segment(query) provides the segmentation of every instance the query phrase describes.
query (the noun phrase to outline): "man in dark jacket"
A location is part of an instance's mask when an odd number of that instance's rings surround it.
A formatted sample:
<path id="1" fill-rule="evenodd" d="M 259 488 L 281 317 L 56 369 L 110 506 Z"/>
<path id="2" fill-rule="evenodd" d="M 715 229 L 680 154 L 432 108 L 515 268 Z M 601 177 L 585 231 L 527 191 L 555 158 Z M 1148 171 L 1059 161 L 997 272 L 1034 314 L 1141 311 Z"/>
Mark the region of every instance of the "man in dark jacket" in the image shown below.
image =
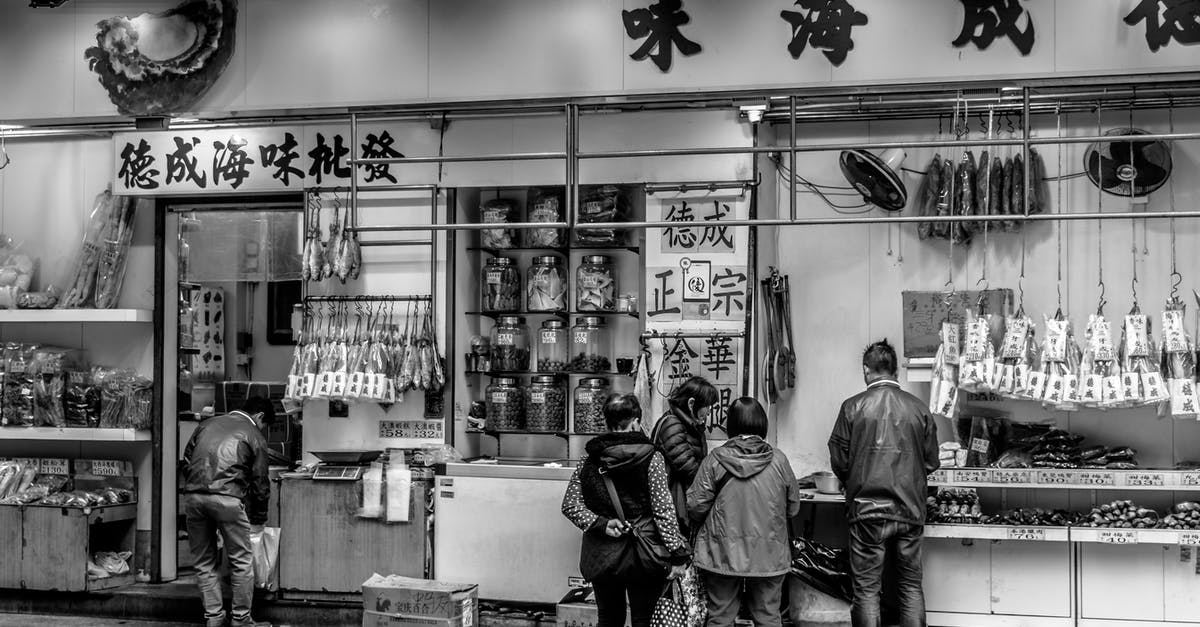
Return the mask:
<path id="1" fill-rule="evenodd" d="M 217 533 L 221 535 L 231 565 L 232 611 L 232 627 L 258 626 L 250 616 L 254 581 L 250 533 L 260 533 L 267 518 L 270 489 L 266 439 L 260 429 L 274 421 L 274 405 L 267 399 L 255 397 L 247 400 L 242 409 L 226 415 L 209 418 L 200 424 L 187 445 L 183 459 L 186 477 L 180 491 L 183 495 L 183 510 L 208 627 L 224 627 L 225 621 L 220 581 L 216 571 L 218 566 Z"/>
<path id="2" fill-rule="evenodd" d="M 880 627 L 881 576 L 887 552 L 895 553 L 902 627 L 922 627 L 926 625 L 922 581 L 922 561 L 921 550 L 928 474 L 939 468 L 937 428 L 923 401 L 899 388 L 896 377 L 897 360 L 894 348 L 885 340 L 868 346 L 863 356 L 863 371 L 868 389 L 843 402 L 829 441 L 832 470 L 844 484 L 850 527 L 850 554 L 854 588 L 853 627 Z"/>

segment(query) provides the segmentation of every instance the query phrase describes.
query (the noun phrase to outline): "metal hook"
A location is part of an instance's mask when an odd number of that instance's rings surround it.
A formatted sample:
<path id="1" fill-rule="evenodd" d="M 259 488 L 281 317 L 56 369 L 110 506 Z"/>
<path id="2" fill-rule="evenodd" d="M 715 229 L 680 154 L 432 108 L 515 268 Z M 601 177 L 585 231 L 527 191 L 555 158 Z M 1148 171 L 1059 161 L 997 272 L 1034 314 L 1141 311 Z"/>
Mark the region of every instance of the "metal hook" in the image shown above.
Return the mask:
<path id="1" fill-rule="evenodd" d="M 6 131 L 0 128 L 0 171 L 6 167 L 11 163 L 11 159 L 8 154 L 6 148 Z"/>
<path id="2" fill-rule="evenodd" d="M 1178 301 L 1178 291 L 1183 279 L 1182 275 L 1177 271 L 1173 271 L 1170 276 L 1172 280 L 1172 285 L 1170 293 L 1170 297 L 1172 301 Z"/>
<path id="3" fill-rule="evenodd" d="M 1106 286 L 1103 280 L 1101 280 L 1097 283 L 1100 289 L 1100 293 L 1097 308 L 1097 315 L 1103 315 L 1103 307 L 1107 304 L 1106 295 Z"/>

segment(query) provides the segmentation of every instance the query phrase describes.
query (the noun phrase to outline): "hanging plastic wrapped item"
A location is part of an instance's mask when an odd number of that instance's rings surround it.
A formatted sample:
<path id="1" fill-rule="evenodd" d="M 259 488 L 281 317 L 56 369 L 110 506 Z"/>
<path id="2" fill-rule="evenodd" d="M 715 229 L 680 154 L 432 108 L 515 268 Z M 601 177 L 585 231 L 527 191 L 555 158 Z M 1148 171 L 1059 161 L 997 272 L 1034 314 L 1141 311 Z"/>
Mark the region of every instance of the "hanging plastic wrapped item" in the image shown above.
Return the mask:
<path id="1" fill-rule="evenodd" d="M 1192 338 L 1188 336 L 1184 328 L 1185 306 L 1181 299 L 1175 297 L 1168 300 L 1162 315 L 1162 331 L 1163 335 L 1161 369 L 1170 396 L 1169 401 L 1160 405 L 1159 411 L 1160 415 L 1171 415 L 1178 418 L 1195 418 L 1197 414 L 1197 397 L 1195 379 L 1195 348 Z"/>
<path id="2" fill-rule="evenodd" d="M 613 185 L 604 185 L 587 191 L 580 202 L 578 220 L 579 225 L 591 223 L 624 222 L 628 220 L 630 213 L 630 203 L 622 189 Z M 576 227 L 576 243 L 586 246 L 617 246 L 625 243 L 625 229 L 611 228 L 592 228 Z"/>
<path id="3" fill-rule="evenodd" d="M 958 391 L 959 363 L 961 351 L 961 329 L 958 324 L 947 321 L 942 324 L 941 343 L 937 352 L 931 378 L 930 413 L 950 418 L 956 417 L 958 408 Z"/>
<path id="4" fill-rule="evenodd" d="M 501 198 L 497 198 L 484 202 L 480 209 L 481 222 L 485 224 L 507 224 L 520 222 L 519 209 L 517 203 L 513 200 Z M 496 228 L 481 230 L 481 245 L 485 248 L 503 249 L 514 248 L 518 246 L 518 230 L 510 228 Z"/>
<path id="5" fill-rule="evenodd" d="M 1070 322 L 1060 310 L 1054 317 L 1045 319 L 1046 333 L 1043 343 L 1042 366 L 1045 382 L 1041 397 L 1044 406 L 1069 411 L 1078 410 L 1078 376 L 1080 360 L 1080 351 L 1074 340 Z"/>
<path id="6" fill-rule="evenodd" d="M 1125 317 L 1122 347 L 1122 387 L 1123 401 L 1121 406 L 1127 407 L 1152 404 L 1168 400 L 1169 396 L 1159 370 L 1158 350 L 1153 341 L 1148 316 L 1142 314 L 1139 306 L 1135 303 L 1129 314 Z"/>
<path id="7" fill-rule="evenodd" d="M 1115 393 L 1120 385 L 1120 367 L 1112 335 L 1111 323 L 1105 318 L 1102 312 L 1098 310 L 1095 314 L 1090 315 L 1085 334 L 1085 343 L 1079 375 L 1079 400 L 1082 405 L 1091 407 L 1108 408 L 1119 401 Z"/>
<path id="8" fill-rule="evenodd" d="M 988 393 L 994 391 L 994 377 L 996 368 L 995 349 L 990 339 L 992 315 L 983 314 L 977 315 L 969 311 L 966 326 L 966 335 L 959 373 L 959 389 L 975 393 Z"/>
<path id="9" fill-rule="evenodd" d="M 996 391 L 1003 396 L 1010 398 L 1026 398 L 1030 368 L 1036 348 L 1034 325 L 1032 320 L 1021 308 L 1017 313 L 1006 318 L 1005 333 L 1002 339 L 998 366 L 1000 383 Z"/>

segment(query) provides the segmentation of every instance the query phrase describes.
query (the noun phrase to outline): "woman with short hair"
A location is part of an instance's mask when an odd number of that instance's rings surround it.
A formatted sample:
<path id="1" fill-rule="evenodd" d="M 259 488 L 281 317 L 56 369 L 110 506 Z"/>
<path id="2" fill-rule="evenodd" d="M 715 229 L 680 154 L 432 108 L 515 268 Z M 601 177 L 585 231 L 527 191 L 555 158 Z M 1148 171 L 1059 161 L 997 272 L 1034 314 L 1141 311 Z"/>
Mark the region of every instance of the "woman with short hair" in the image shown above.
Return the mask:
<path id="1" fill-rule="evenodd" d="M 690 558 L 690 552 L 679 531 L 674 505 L 668 489 L 668 472 L 663 457 L 640 428 L 641 408 L 634 394 L 610 395 L 603 409 L 608 432 L 592 439 L 585 446 L 587 456 L 579 465 L 570 481 L 562 505 L 562 513 L 584 533 L 580 559 L 581 575 L 592 583 L 597 605 L 599 627 L 624 627 L 627 597 L 633 627 L 648 627 L 656 602 L 665 588 L 667 579 L 678 576 Z M 652 540 L 669 551 L 668 565 L 648 570 L 635 556 L 631 526 L 652 516 L 657 534 Z M 617 498 L 614 504 L 606 477 L 611 482 Z"/>
<path id="2" fill-rule="evenodd" d="M 781 623 L 782 586 L 791 567 L 788 521 L 799 512 L 800 500 L 798 484 L 786 456 L 766 442 L 768 419 L 761 405 L 754 398 L 742 397 L 729 406 L 726 428 L 730 438 L 724 445 L 713 450 L 700 464 L 697 476 L 687 495 L 689 516 L 698 529 L 695 544 L 694 565 L 701 571 L 707 592 L 708 627 L 728 627 L 733 625 L 739 611 L 739 593 L 744 586 L 749 600 L 749 610 L 756 626 L 778 627 Z"/>

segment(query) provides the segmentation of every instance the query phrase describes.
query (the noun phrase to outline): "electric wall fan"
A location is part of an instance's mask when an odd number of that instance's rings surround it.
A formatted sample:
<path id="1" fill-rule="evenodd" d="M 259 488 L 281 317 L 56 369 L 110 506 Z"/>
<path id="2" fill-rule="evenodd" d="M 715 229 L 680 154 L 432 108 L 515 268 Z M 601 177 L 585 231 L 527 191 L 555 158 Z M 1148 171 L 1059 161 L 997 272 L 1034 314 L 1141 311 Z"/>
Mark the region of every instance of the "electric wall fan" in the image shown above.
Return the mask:
<path id="1" fill-rule="evenodd" d="M 879 156 L 863 150 L 848 150 L 841 152 L 839 163 L 841 171 L 846 179 L 863 197 L 866 202 L 890 212 L 898 212 L 903 210 L 907 203 L 907 192 L 899 174 L 900 167 L 906 155 L 902 149 L 889 149 Z"/>
<path id="2" fill-rule="evenodd" d="M 1147 135 L 1147 131 L 1131 128 L 1116 128 L 1104 133 L 1113 140 L 1090 145 L 1086 151 L 1084 161 L 1085 171 L 1090 180 L 1103 191 L 1117 196 L 1134 197 L 1143 197 L 1160 188 L 1168 179 L 1172 170 L 1172 160 L 1169 146 L 1166 142 L 1136 139 L 1138 135 Z"/>

